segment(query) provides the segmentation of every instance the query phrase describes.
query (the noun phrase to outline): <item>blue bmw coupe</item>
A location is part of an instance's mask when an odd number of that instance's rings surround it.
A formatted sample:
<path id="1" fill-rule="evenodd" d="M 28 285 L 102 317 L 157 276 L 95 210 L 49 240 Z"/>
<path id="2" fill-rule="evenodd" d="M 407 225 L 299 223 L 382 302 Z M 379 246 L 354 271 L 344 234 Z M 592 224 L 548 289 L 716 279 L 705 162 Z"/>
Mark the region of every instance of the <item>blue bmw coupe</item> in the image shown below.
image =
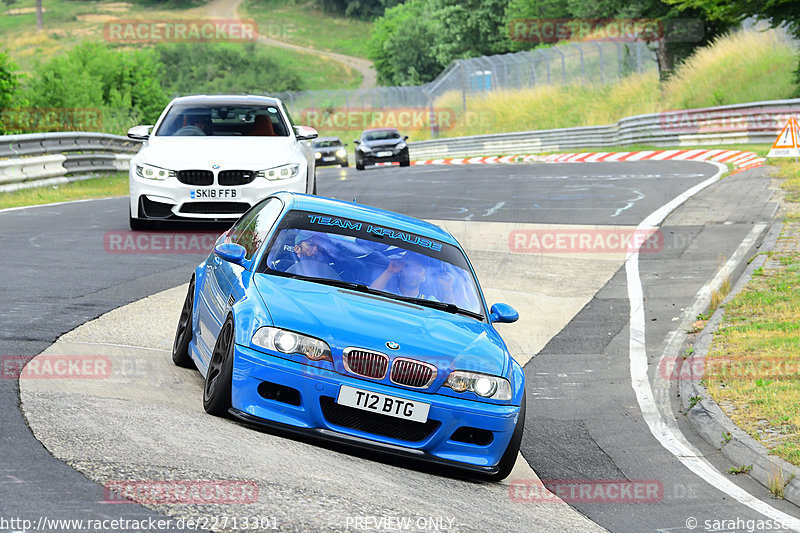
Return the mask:
<path id="1" fill-rule="evenodd" d="M 509 475 L 518 454 L 525 418 L 525 379 L 521 366 L 514 360 L 492 323 L 516 321 L 519 315 L 511 306 L 497 303 L 488 309 L 474 272 L 460 245 L 447 231 L 424 221 L 367 206 L 302 194 L 278 193 L 256 204 L 219 238 L 212 253 L 194 270 L 179 321 L 173 349 L 173 360 L 178 366 L 198 368 L 205 378 L 203 404 L 208 414 L 234 417 L 248 423 L 286 430 L 468 470 L 481 479 L 500 480 Z"/>

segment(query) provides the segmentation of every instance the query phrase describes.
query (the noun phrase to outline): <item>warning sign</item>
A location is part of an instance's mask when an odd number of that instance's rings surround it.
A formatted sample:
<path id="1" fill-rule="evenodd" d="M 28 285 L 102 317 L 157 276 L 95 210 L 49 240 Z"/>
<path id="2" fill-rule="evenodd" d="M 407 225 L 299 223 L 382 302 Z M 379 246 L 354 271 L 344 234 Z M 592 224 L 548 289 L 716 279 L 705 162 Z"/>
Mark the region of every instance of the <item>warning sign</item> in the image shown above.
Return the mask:
<path id="1" fill-rule="evenodd" d="M 777 139 L 773 145 L 767 157 L 800 157 L 800 147 L 797 146 L 800 141 L 800 126 L 795 118 L 791 117 L 780 133 Z"/>

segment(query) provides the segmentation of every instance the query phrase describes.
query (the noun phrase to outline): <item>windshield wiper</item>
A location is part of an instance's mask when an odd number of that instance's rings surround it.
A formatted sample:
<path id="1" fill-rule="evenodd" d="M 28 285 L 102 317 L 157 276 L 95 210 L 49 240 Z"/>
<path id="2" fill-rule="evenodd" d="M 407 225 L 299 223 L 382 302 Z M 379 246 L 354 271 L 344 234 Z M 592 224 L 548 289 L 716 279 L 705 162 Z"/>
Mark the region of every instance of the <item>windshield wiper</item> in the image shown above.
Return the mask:
<path id="1" fill-rule="evenodd" d="M 283 272 L 271 269 L 268 272 L 278 275 L 291 278 L 339 287 L 361 292 L 392 298 L 398 296 L 396 294 L 372 288 L 364 284 L 330 278 L 324 278 L 293 273 Z"/>
<path id="2" fill-rule="evenodd" d="M 440 301 L 420 298 L 397 295 L 392 294 L 392 297 L 403 301 L 436 309 L 445 311 L 454 314 L 460 314 L 480 320 L 484 320 L 484 315 L 465 309 L 461 308 L 454 304 Z"/>
<path id="3" fill-rule="evenodd" d="M 373 288 L 365 284 L 329 278 L 322 278 L 292 273 L 278 271 L 270 269 L 270 272 L 281 276 L 324 284 L 348 289 L 369 294 L 371 294 L 405 302 L 445 311 L 454 314 L 459 314 L 480 320 L 484 320 L 484 315 L 465 309 L 461 308 L 454 304 L 439 301 L 401 295 Z"/>

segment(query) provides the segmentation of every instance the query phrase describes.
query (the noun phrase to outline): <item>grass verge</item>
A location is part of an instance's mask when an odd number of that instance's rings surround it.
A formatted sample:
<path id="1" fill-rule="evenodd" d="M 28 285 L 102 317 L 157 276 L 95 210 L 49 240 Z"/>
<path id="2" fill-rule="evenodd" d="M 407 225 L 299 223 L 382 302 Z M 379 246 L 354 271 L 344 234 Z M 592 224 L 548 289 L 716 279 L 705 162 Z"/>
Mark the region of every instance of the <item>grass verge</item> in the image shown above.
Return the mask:
<path id="1" fill-rule="evenodd" d="M 186 2 L 184 7 L 178 7 L 173 3 L 151 4 L 110 0 L 72 0 L 65 2 L 46 2 L 44 6 L 44 29 L 38 33 L 35 29 L 34 0 L 18 0 L 0 15 L 0 47 L 5 48 L 22 73 L 31 73 L 38 62 L 44 62 L 71 49 L 85 41 L 105 41 L 104 25 L 110 21 L 119 20 L 191 20 L 204 18 L 203 8 L 204 1 Z M 308 53 L 276 47 L 261 46 L 265 55 L 299 75 L 305 90 L 348 89 L 359 87 L 362 76 L 352 68 L 315 53 Z M 260 20 L 260 30 L 269 35 L 270 25 L 265 20 Z M 360 33 L 349 29 L 346 34 L 352 34 L 362 40 L 368 29 Z M 311 16 L 308 21 L 294 22 L 296 30 L 307 30 L 300 25 L 310 22 Z M 289 3 L 288 9 L 302 11 L 299 5 Z M 121 43 L 119 49 L 142 46 Z M 242 46 L 231 42 L 230 47 Z"/>
<path id="2" fill-rule="evenodd" d="M 129 193 L 127 173 L 121 172 L 58 185 L 32 188 L 17 191 L 0 193 L 0 209 L 87 199 L 121 196 L 125 196 Z"/>
<path id="3" fill-rule="evenodd" d="M 797 319 L 800 314 L 800 219 L 795 215 L 786 216 L 782 234 L 763 267 L 756 270 L 746 288 L 725 305 L 724 319 L 710 346 L 706 367 L 706 384 L 712 397 L 735 423 L 767 447 L 771 453 L 800 467 L 800 323 Z M 786 178 L 782 183 L 788 206 L 795 214 L 800 211 L 800 164 L 784 160 L 776 164 L 776 176 Z"/>
<path id="4" fill-rule="evenodd" d="M 320 50 L 330 51 L 357 57 L 366 58 L 368 49 L 367 44 L 372 27 L 371 22 L 339 17 L 323 12 L 315 7 L 311 1 L 287 2 L 283 0 L 272 0 L 264 1 L 246 0 L 240 8 L 240 16 L 244 18 L 254 18 L 258 24 L 260 34 L 270 38 Z"/>

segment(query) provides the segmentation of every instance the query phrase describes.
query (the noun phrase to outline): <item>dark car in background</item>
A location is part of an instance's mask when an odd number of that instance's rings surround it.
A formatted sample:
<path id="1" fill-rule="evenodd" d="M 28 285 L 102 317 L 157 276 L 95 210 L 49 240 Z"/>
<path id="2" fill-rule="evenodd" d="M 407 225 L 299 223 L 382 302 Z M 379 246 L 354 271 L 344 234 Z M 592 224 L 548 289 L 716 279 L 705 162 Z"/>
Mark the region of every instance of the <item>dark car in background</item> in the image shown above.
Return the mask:
<path id="1" fill-rule="evenodd" d="M 402 136 L 395 128 L 377 128 L 362 131 L 360 139 L 354 141 L 357 145 L 355 152 L 355 164 L 357 170 L 363 170 L 366 165 L 388 162 L 399 162 L 400 166 L 409 166 L 410 162 L 408 146 L 406 142 L 409 136 Z"/>
<path id="2" fill-rule="evenodd" d="M 348 156 L 345 147 L 340 138 L 336 137 L 322 137 L 312 141 L 312 149 L 314 152 L 317 166 L 339 165 L 342 167 L 348 167 Z"/>

